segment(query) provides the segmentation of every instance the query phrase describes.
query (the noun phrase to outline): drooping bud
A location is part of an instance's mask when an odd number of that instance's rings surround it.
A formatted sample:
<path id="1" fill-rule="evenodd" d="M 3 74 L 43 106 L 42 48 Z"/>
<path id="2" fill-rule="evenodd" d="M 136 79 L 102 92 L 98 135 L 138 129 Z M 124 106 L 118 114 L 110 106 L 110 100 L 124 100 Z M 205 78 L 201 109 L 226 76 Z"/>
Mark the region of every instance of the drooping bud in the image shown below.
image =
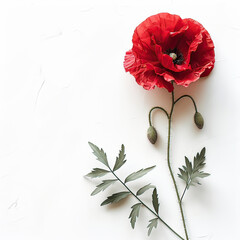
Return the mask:
<path id="1" fill-rule="evenodd" d="M 204 125 L 204 120 L 202 116 L 199 112 L 196 112 L 194 116 L 194 121 L 196 125 L 199 129 L 202 129 Z"/>
<path id="2" fill-rule="evenodd" d="M 155 144 L 157 140 L 157 133 L 156 129 L 152 126 L 150 126 L 147 131 L 147 136 L 149 140 L 152 144 Z"/>

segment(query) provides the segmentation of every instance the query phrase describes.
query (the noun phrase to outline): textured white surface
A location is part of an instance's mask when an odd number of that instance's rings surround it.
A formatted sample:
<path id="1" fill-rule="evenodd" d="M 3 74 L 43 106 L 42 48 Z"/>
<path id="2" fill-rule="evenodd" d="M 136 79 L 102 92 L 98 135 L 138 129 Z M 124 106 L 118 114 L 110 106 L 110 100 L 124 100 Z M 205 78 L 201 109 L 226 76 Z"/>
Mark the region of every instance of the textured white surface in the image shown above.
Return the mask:
<path id="1" fill-rule="evenodd" d="M 182 224 L 175 195 L 166 164 L 167 121 L 164 115 L 159 113 L 154 114 L 154 123 L 161 137 L 156 147 L 148 143 L 146 136 L 148 111 L 152 106 L 159 105 L 169 108 L 170 96 L 165 90 L 156 89 L 148 92 L 136 84 L 132 76 L 124 72 L 123 61 L 125 51 L 131 48 L 131 39 L 134 28 L 148 16 L 161 12 L 168 12 L 195 19 L 202 23 L 212 36 L 216 49 L 216 65 L 210 76 L 193 84 L 187 89 L 180 87 L 176 89 L 176 96 L 187 93 L 193 96 L 205 120 L 205 128 L 199 132 L 193 124 L 193 106 L 188 100 L 182 101 L 176 108 L 173 122 L 171 156 L 175 174 L 178 167 L 182 165 L 185 155 L 191 157 L 205 145 L 207 149 L 207 162 L 206 171 L 212 173 L 211 177 L 202 181 L 203 185 L 188 192 L 185 198 L 184 207 L 191 240 L 239 240 L 238 234 L 240 207 L 239 121 L 240 117 L 239 104 L 240 78 L 239 58 L 240 28 L 239 8 L 236 0 L 207 1 L 147 0 L 98 1 L 44 0 L 23 1 L 1 0 L 0 5 L 0 181 L 0 240 L 63 240 L 92 239 L 118 240 L 147 239 L 147 221 L 152 217 L 147 211 L 142 211 L 135 230 L 131 229 L 128 218 L 134 198 L 116 207 L 99 207 L 100 203 L 119 186 L 115 185 L 110 189 L 94 197 L 89 197 L 97 181 L 86 180 L 83 176 L 94 167 L 100 167 L 87 144 L 89 140 L 104 148 L 113 164 L 121 144 L 125 143 L 128 162 L 119 172 L 122 177 L 141 168 L 157 164 L 157 169 L 137 182 L 129 184 L 133 189 L 137 189 L 140 185 L 151 182 L 158 186 L 161 216 L 183 236 Z M 160 225 L 149 239 L 154 240 L 161 239 L 168 240 L 176 239 L 164 226 Z M 183 189 L 183 184 L 178 180 L 179 189 Z M 148 201 L 150 193 L 143 198 Z"/>

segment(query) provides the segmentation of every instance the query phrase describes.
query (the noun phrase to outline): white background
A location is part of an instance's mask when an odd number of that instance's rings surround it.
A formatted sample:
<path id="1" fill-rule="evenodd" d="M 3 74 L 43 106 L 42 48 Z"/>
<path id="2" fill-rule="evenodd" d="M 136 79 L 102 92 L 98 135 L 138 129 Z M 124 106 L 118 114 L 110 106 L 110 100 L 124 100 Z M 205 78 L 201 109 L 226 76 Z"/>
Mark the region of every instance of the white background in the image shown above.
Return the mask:
<path id="1" fill-rule="evenodd" d="M 240 208 L 239 120 L 240 62 L 240 25 L 239 8 L 237 1 L 221 0 L 182 1 L 172 0 L 112 0 L 106 1 L 39 0 L 25 1 L 1 0 L 0 5 L 0 181 L 0 240 L 54 240 L 101 239 L 110 240 L 177 239 L 167 228 L 160 224 L 148 239 L 146 226 L 153 216 L 143 208 L 133 232 L 128 219 L 130 208 L 136 201 L 132 198 L 116 206 L 100 207 L 100 203 L 109 195 L 123 188 L 117 184 L 92 198 L 90 194 L 101 180 L 89 180 L 83 177 L 94 167 L 102 167 L 101 163 L 95 160 L 88 145 L 90 141 L 105 149 L 112 165 L 122 143 L 126 145 L 127 163 L 118 173 L 121 178 L 141 168 L 158 165 L 153 171 L 138 181 L 128 184 L 134 191 L 143 185 L 151 182 L 157 186 L 160 200 L 160 214 L 179 234 L 184 235 L 176 198 L 166 163 L 167 119 L 162 113 L 154 113 L 153 122 L 159 134 L 159 140 L 155 146 L 151 145 L 146 138 L 148 123 L 147 115 L 151 107 L 159 105 L 169 109 L 171 96 L 167 91 L 158 89 L 147 91 L 138 85 L 130 74 L 124 72 L 123 65 L 124 53 L 132 47 L 131 38 L 135 27 L 149 16 L 161 12 L 168 12 L 177 14 L 184 18 L 192 18 L 200 22 L 210 33 L 215 43 L 216 63 L 214 70 L 209 77 L 192 84 L 188 88 L 176 87 L 176 96 L 186 93 L 193 96 L 205 120 L 204 130 L 198 130 L 193 122 L 194 108 L 189 100 L 182 100 L 176 107 L 173 118 L 171 155 L 175 176 L 178 168 L 183 164 L 184 156 L 191 158 L 205 146 L 207 150 L 206 171 L 211 173 L 210 177 L 202 180 L 202 185 L 189 190 L 184 199 L 184 210 L 191 240 L 235 240 L 239 240 Z M 151 191 L 142 197 L 151 206 Z M 180 193 L 185 185 L 177 178 Z"/>

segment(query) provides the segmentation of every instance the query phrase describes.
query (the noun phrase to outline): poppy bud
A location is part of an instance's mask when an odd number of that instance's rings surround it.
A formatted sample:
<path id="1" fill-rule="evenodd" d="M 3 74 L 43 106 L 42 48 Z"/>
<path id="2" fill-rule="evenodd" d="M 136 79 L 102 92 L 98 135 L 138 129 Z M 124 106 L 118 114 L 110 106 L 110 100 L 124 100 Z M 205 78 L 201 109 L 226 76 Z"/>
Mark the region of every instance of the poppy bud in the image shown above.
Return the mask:
<path id="1" fill-rule="evenodd" d="M 156 129 L 152 126 L 150 126 L 147 131 L 147 136 L 149 140 L 152 144 L 155 144 L 157 140 L 157 133 Z"/>
<path id="2" fill-rule="evenodd" d="M 196 125 L 199 129 L 202 129 L 204 124 L 204 120 L 202 116 L 199 112 L 196 112 L 194 116 L 194 121 Z"/>

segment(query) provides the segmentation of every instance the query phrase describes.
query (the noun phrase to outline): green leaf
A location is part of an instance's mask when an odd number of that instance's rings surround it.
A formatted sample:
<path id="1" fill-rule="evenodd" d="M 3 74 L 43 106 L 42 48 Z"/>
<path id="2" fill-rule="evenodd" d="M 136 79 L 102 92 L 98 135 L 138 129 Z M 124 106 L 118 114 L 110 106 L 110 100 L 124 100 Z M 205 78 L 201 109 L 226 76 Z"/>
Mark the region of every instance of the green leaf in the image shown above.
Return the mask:
<path id="1" fill-rule="evenodd" d="M 185 157 L 186 169 L 189 174 L 191 174 L 193 170 L 192 168 L 192 164 L 191 163 L 187 157 Z"/>
<path id="2" fill-rule="evenodd" d="M 150 167 L 145 169 L 142 169 L 129 175 L 125 180 L 125 183 L 136 180 L 137 179 L 143 176 L 153 169 L 155 166 Z"/>
<path id="3" fill-rule="evenodd" d="M 125 152 L 125 148 L 123 144 L 121 147 L 121 150 L 119 151 L 119 155 L 116 159 L 116 160 L 113 170 L 114 171 L 118 170 L 126 161 L 125 158 L 126 157 Z"/>
<path id="4" fill-rule="evenodd" d="M 148 235 L 149 237 L 151 233 L 153 228 L 157 228 L 158 222 L 158 218 L 155 218 L 149 221 L 151 223 L 146 227 L 149 228 L 148 231 Z"/>
<path id="5" fill-rule="evenodd" d="M 124 199 L 129 196 L 130 192 L 126 191 L 124 192 L 119 192 L 112 195 L 108 197 L 107 198 L 104 202 L 102 202 L 101 206 L 106 205 L 112 203 L 116 203 Z"/>
<path id="6" fill-rule="evenodd" d="M 136 221 L 136 218 L 139 217 L 140 207 L 141 207 L 141 203 L 138 203 L 136 204 L 131 207 L 132 209 L 132 210 L 129 217 L 130 218 L 130 222 L 133 229 L 134 229 Z"/>
<path id="7" fill-rule="evenodd" d="M 186 182 L 188 182 L 188 176 L 187 172 L 186 172 L 180 168 L 179 169 L 179 170 L 181 174 L 178 174 L 179 178 L 180 178 Z"/>
<path id="8" fill-rule="evenodd" d="M 86 175 L 87 177 L 94 178 L 101 177 L 105 175 L 111 171 L 109 171 L 104 169 L 98 168 L 94 168 L 91 172 Z"/>
<path id="9" fill-rule="evenodd" d="M 204 178 L 210 175 L 211 174 L 206 173 L 201 171 L 201 172 L 198 171 L 192 174 L 192 180 L 196 178 Z"/>
<path id="10" fill-rule="evenodd" d="M 139 189 L 136 194 L 139 195 L 143 194 L 144 192 L 151 188 L 155 188 L 155 186 L 150 184 L 147 185 Z"/>
<path id="11" fill-rule="evenodd" d="M 97 146 L 90 142 L 89 143 L 89 144 L 92 150 L 93 150 L 93 154 L 98 158 L 96 159 L 104 164 L 104 165 L 109 166 L 108 164 L 107 157 L 106 153 L 102 150 L 104 149 L 99 149 Z"/>
<path id="12" fill-rule="evenodd" d="M 207 149 L 203 148 L 200 153 L 201 154 L 197 153 L 196 157 L 194 157 L 194 169 L 197 170 L 202 169 L 204 167 L 205 163 L 204 164 L 205 158 L 205 154 L 206 150 Z"/>
<path id="13" fill-rule="evenodd" d="M 204 158 L 205 159 L 206 148 L 205 147 L 201 150 L 199 158 L 202 159 Z"/>
<path id="14" fill-rule="evenodd" d="M 91 196 L 95 195 L 100 192 L 103 191 L 112 184 L 118 180 L 116 179 L 110 179 L 108 180 L 103 180 L 101 184 L 97 185 L 95 190 L 91 193 Z"/>
<path id="15" fill-rule="evenodd" d="M 159 204 L 157 190 L 158 189 L 154 188 L 152 196 L 152 203 L 155 211 L 158 215 L 159 209 Z"/>
<path id="16" fill-rule="evenodd" d="M 206 173 L 202 171 L 200 171 L 205 165 L 205 156 L 206 150 L 204 147 L 199 154 L 198 152 L 194 158 L 193 163 L 194 164 L 191 163 L 187 157 L 185 157 L 185 166 L 182 166 L 182 168 L 179 168 L 180 174 L 179 172 L 178 177 L 182 179 L 186 184 L 187 189 L 189 189 L 190 186 L 195 186 L 195 184 L 200 184 L 198 180 L 200 178 L 204 178 L 210 175 L 209 173 Z"/>

